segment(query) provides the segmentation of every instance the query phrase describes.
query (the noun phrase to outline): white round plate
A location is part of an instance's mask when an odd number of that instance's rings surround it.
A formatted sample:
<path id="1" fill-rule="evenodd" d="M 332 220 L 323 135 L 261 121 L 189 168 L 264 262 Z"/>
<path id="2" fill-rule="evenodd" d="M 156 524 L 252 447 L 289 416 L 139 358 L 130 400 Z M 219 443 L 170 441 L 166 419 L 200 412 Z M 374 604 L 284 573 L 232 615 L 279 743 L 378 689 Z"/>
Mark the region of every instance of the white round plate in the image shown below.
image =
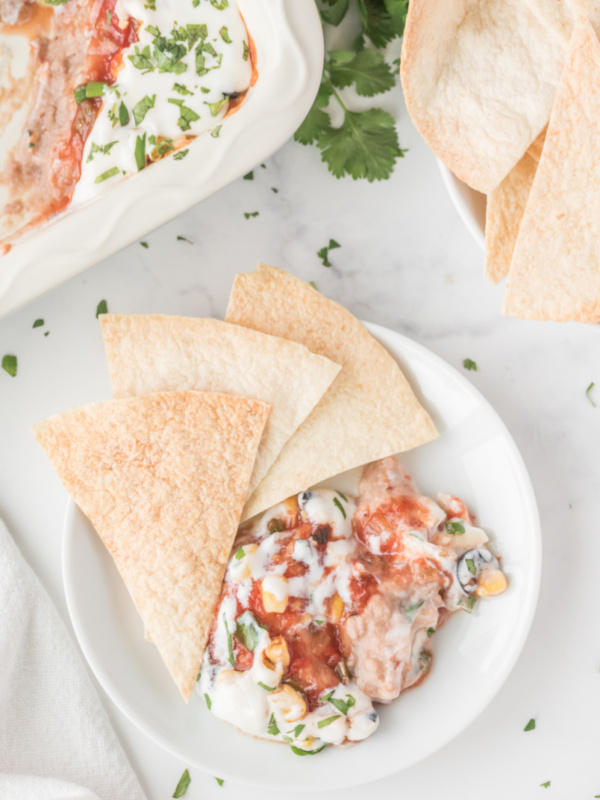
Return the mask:
<path id="1" fill-rule="evenodd" d="M 530 627 L 538 594 L 541 558 L 541 541 L 538 514 L 529 478 L 512 438 L 494 410 L 472 385 L 441 359 L 403 336 L 374 324 L 367 328 L 397 359 L 438 427 L 440 439 L 401 457 L 424 493 L 449 492 L 462 498 L 492 538 L 511 583 L 506 594 L 478 603 L 472 615 L 456 613 L 435 637 L 435 653 L 432 672 L 421 686 L 405 693 L 390 706 L 380 706 L 381 727 L 369 740 L 346 749 L 328 748 L 315 757 L 299 758 L 286 746 L 253 739 L 212 716 L 201 697 L 195 694 L 186 706 L 154 646 L 143 639 L 143 625 L 109 555 L 85 516 L 70 501 L 65 521 L 63 562 L 66 597 L 74 629 L 90 666 L 111 699 L 147 735 L 191 766 L 197 767 L 214 776 L 269 789 L 308 791 L 344 788 L 379 779 L 426 758 L 458 735 L 482 712 L 500 688 L 517 660 Z"/>
<path id="2" fill-rule="evenodd" d="M 454 206 L 465 225 L 480 247 L 484 249 L 485 243 L 486 196 L 468 186 L 456 176 L 438 159 L 438 164 L 444 184 Z"/>

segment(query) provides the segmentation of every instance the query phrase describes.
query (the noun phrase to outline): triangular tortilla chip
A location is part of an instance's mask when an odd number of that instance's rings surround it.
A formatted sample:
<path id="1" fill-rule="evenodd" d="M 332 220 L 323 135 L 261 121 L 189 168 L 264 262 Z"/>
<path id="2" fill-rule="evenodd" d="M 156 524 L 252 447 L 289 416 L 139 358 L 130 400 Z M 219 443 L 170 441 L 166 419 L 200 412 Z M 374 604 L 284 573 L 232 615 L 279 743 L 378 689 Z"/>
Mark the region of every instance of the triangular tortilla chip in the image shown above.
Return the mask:
<path id="1" fill-rule="evenodd" d="M 224 393 L 256 399 L 270 404 L 271 408 L 248 489 L 249 494 L 255 489 L 275 460 L 285 443 L 316 405 L 340 370 L 340 365 L 312 353 L 300 344 L 216 320 L 154 315 L 120 315 L 109 314 L 100 316 L 113 392 L 117 398 L 163 391 L 193 390 Z"/>
<path id="2" fill-rule="evenodd" d="M 586 21 L 576 26 L 549 125 L 546 140 L 521 227 L 510 271 L 503 312 L 521 318 L 600 323 L 600 163 L 596 153 L 600 132 L 600 45 L 592 26 Z"/>
<path id="3" fill-rule="evenodd" d="M 538 163 L 532 156 L 527 152 L 519 162 L 497 188 L 487 197 L 485 237 L 485 276 L 496 285 L 508 275 L 520 227 Z"/>
<path id="4" fill-rule="evenodd" d="M 539 163 L 541 159 L 547 131 L 547 127 L 546 126 L 536 139 L 528 148 L 527 153 Z"/>
<path id="5" fill-rule="evenodd" d="M 473 188 L 488 194 L 495 189 L 518 162 L 548 121 L 563 66 L 576 11 L 574 3 L 565 0 L 410 0 L 401 60 L 401 78 L 408 110 L 415 125 L 436 154 L 456 175 Z M 595 25 L 600 24 L 600 8 L 597 0 L 585 0 Z"/>
<path id="6" fill-rule="evenodd" d="M 90 520 L 110 552 L 152 638 L 186 701 L 191 695 L 199 671 L 227 561 L 236 531 L 258 445 L 268 413 L 267 404 L 218 394 L 183 392 L 160 394 L 82 406 L 50 418 L 32 428 L 65 487 Z"/>
<path id="7" fill-rule="evenodd" d="M 245 519 L 310 486 L 346 470 L 395 453 L 408 450 L 435 438 L 437 434 L 432 421 L 417 400 L 397 363 L 352 314 L 300 280 L 276 268 L 261 264 L 254 273 L 238 275 L 235 280 L 227 313 L 227 321 L 301 342 L 311 350 L 342 364 L 342 370 L 320 402 L 288 442 L 270 470 L 244 508 L 242 518 Z"/>

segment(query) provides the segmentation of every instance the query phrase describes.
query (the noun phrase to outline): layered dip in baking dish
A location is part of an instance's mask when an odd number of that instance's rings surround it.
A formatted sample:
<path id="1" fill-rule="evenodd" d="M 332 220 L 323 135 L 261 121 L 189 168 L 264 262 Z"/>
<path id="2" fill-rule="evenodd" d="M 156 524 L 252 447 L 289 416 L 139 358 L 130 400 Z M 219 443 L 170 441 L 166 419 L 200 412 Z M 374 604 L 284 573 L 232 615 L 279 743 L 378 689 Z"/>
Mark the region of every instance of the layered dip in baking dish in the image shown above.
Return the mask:
<path id="1" fill-rule="evenodd" d="M 183 160 L 193 139 L 204 133 L 218 136 L 223 118 L 237 109 L 257 76 L 254 48 L 236 4 L 227 0 L 42 0 L 1 0 L 0 5 L 0 41 L 2 48 L 2 87 L 0 91 L 0 131 L 6 153 L 0 179 L 0 201 L 3 209 L 0 236 L 5 243 L 62 211 L 85 202 L 165 157 Z"/>

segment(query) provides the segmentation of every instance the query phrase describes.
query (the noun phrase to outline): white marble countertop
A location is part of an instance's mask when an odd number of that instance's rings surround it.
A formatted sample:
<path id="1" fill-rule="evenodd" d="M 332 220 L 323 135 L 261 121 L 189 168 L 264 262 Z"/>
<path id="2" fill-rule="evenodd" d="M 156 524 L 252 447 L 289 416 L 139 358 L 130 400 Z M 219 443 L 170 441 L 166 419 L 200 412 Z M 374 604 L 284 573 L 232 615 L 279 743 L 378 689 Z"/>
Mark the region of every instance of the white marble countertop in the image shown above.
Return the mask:
<path id="1" fill-rule="evenodd" d="M 595 558 L 600 559 L 597 502 L 600 483 L 600 333 L 591 327 L 515 321 L 499 316 L 502 288 L 493 288 L 483 277 L 483 255 L 460 222 L 443 189 L 435 160 L 414 131 L 403 108 L 399 108 L 401 144 L 410 150 L 390 181 L 374 185 L 332 178 L 320 162 L 318 151 L 290 142 L 256 172 L 254 181 L 240 180 L 148 236 L 148 250 L 136 243 L 0 321 L 0 354 L 16 353 L 20 365 L 16 379 L 0 371 L 0 512 L 70 628 L 62 586 L 61 535 L 66 495 L 28 430 L 32 423 L 73 405 L 111 396 L 95 306 L 105 298 L 111 311 L 223 316 L 234 272 L 251 270 L 259 259 L 282 267 L 309 281 L 360 317 L 405 333 L 460 368 L 465 356 L 475 360 L 480 369 L 467 375 L 496 408 L 511 431 L 529 468 L 540 509 L 544 542 L 544 564 L 539 604 L 531 634 L 516 668 L 486 713 L 436 756 L 396 776 L 342 796 L 357 800 L 368 791 L 381 798 L 523 800 L 538 796 L 582 800 L 599 795 L 600 696 L 599 577 Z M 98 689 L 150 800 L 170 797 L 185 765 L 162 751 L 129 723 Z M 277 796 L 228 784 L 221 789 L 211 777 L 194 770 L 186 800 L 234 797 L 262 800 Z M 331 253 L 333 267 L 325 269 L 315 253 L 332 237 L 343 246 Z M 596 382 L 597 409 L 586 399 L 586 387 Z M 522 728 L 534 716 L 537 730 L 525 734 Z M 44 328 L 31 329 L 34 319 L 45 318 Z M 256 211 L 260 216 L 246 220 L 243 213 Z"/>

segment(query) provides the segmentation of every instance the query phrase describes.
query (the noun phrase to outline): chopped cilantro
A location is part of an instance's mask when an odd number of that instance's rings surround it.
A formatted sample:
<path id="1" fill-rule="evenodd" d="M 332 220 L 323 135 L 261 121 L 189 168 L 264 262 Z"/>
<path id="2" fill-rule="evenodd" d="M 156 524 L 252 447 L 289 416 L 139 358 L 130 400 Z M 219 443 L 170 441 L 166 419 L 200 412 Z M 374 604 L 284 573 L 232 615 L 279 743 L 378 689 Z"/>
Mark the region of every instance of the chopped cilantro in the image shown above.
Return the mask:
<path id="1" fill-rule="evenodd" d="M 107 10 L 106 14 L 106 18 L 105 31 L 108 31 L 108 29 L 110 25 L 112 16 L 112 12 L 108 10 Z"/>
<path id="2" fill-rule="evenodd" d="M 474 371 L 478 371 L 478 368 L 477 363 L 469 358 L 467 358 L 463 360 L 463 367 L 467 370 Z"/>
<path id="3" fill-rule="evenodd" d="M 273 187 L 271 187 L 271 191 L 276 194 L 280 191 L 277 188 Z"/>
<path id="4" fill-rule="evenodd" d="M 268 723 L 267 733 L 276 737 L 280 732 L 275 719 L 274 713 L 272 713 Z"/>
<path id="5" fill-rule="evenodd" d="M 240 560 L 245 556 L 245 552 L 243 547 L 239 547 L 234 556 L 235 560 Z"/>
<path id="6" fill-rule="evenodd" d="M 328 702 L 344 715 L 347 716 L 348 712 L 351 707 L 355 706 L 356 702 L 355 698 L 350 694 L 346 694 L 346 700 L 333 697 L 333 691 L 322 698 L 322 701 Z"/>
<path id="7" fill-rule="evenodd" d="M 228 0 L 210 0 L 211 5 L 217 9 L 218 10 L 223 10 L 229 6 L 229 4 Z"/>
<path id="8" fill-rule="evenodd" d="M 150 248 L 148 242 L 144 241 L 140 241 L 140 245 L 146 249 Z"/>
<path id="9" fill-rule="evenodd" d="M 259 213 L 260 212 L 257 211 L 253 212 L 245 212 L 243 217 L 247 220 L 251 218 L 259 217 Z"/>
<path id="10" fill-rule="evenodd" d="M 254 652 L 259 640 L 258 628 L 258 624 L 252 612 L 246 611 L 240 617 L 237 621 L 235 635 L 238 640 L 251 652 Z"/>
<path id="11" fill-rule="evenodd" d="M 130 117 L 129 112 L 126 107 L 123 101 L 121 101 L 118 111 L 118 115 L 121 126 L 125 126 L 129 123 Z"/>
<path id="12" fill-rule="evenodd" d="M 186 86 L 183 85 L 178 83 L 174 83 L 173 90 L 182 95 L 193 95 L 193 92 L 189 91 Z"/>
<path id="13" fill-rule="evenodd" d="M 524 728 L 525 733 L 535 729 L 536 727 L 536 723 L 535 719 L 531 718 Z"/>
<path id="14" fill-rule="evenodd" d="M 453 535 L 463 535 L 465 532 L 465 528 L 463 523 L 454 521 L 446 523 L 446 533 Z"/>
<path id="15" fill-rule="evenodd" d="M 243 179 L 246 180 L 250 181 L 254 180 L 254 172 L 252 171 L 250 171 L 243 176 Z"/>
<path id="16" fill-rule="evenodd" d="M 74 94 L 76 102 L 79 106 L 85 99 L 96 98 L 103 96 L 106 84 L 103 82 L 95 82 L 88 82 L 79 86 L 74 89 Z"/>
<path id="17" fill-rule="evenodd" d="M 545 782 L 540 784 L 540 787 L 543 788 L 549 788 L 551 785 L 551 781 L 547 781 Z M 598 795 L 595 796 L 598 797 Z"/>
<path id="18" fill-rule="evenodd" d="M 432 627 L 429 627 L 427 630 L 427 637 L 430 638 L 434 635 L 435 631 L 436 630 Z"/>
<path id="19" fill-rule="evenodd" d="M 216 102 L 212 103 L 205 101 L 205 104 L 208 105 L 210 112 L 213 117 L 218 115 L 224 106 L 228 103 L 229 99 L 228 97 L 223 97 L 222 99 Z"/>
<path id="20" fill-rule="evenodd" d="M 207 693 L 204 693 L 204 696 L 206 704 L 208 709 L 211 710 L 212 704 L 212 703 L 211 699 Z"/>
<path id="21" fill-rule="evenodd" d="M 269 692 L 274 692 L 276 687 L 272 687 L 267 685 L 262 682 L 259 681 L 258 684 L 260 687 Z"/>
<path id="22" fill-rule="evenodd" d="M 191 779 L 187 768 L 183 773 L 172 796 L 174 798 L 180 798 L 186 793 L 187 789 L 191 782 Z"/>
<path id="23" fill-rule="evenodd" d="M 590 393 L 591 391 L 594 387 L 594 382 L 591 382 L 587 388 L 585 393 L 587 398 L 594 408 L 595 406 L 596 408 L 596 404 Z"/>
<path id="24" fill-rule="evenodd" d="M 99 184 L 112 177 L 119 173 L 119 168 L 116 166 L 102 173 L 95 178 L 95 183 Z"/>
<path id="25" fill-rule="evenodd" d="M 340 511 L 344 519 L 347 517 L 346 512 L 344 508 L 338 498 L 333 498 L 333 502 Z"/>
<path id="26" fill-rule="evenodd" d="M 322 259 L 323 266 L 328 267 L 332 267 L 332 263 L 329 260 L 329 250 L 340 248 L 341 246 L 336 240 L 330 239 L 328 245 L 320 249 L 317 253 L 318 257 Z"/>
<path id="27" fill-rule="evenodd" d="M 312 755 L 321 752 L 325 748 L 326 744 L 323 745 L 313 750 L 303 750 L 291 744 L 291 749 L 294 754 L 301 756 Z"/>
<path id="28" fill-rule="evenodd" d="M 97 145 L 96 143 L 92 143 L 88 157 L 86 160 L 88 162 L 92 161 L 96 154 L 109 154 L 112 147 L 117 144 L 117 140 L 113 141 L 104 145 Z"/>
<path id="29" fill-rule="evenodd" d="M 222 39 L 225 43 L 230 44 L 232 43 L 232 40 L 229 35 L 228 30 L 226 26 L 224 26 L 220 29 L 219 33 Z"/>
<path id="30" fill-rule="evenodd" d="M 102 300 L 98 303 L 96 311 L 96 318 L 98 318 L 100 314 L 104 314 L 108 313 L 108 309 L 107 302 L 106 300 Z"/>
<path id="31" fill-rule="evenodd" d="M 32 327 L 35 328 L 40 327 L 44 325 L 44 319 L 40 318 L 35 320 Z"/>
<path id="32" fill-rule="evenodd" d="M 184 241 L 188 243 L 193 244 L 191 240 L 190 241 L 187 237 L 180 235 L 177 236 L 177 241 Z"/>
<path id="33" fill-rule="evenodd" d="M 232 666 L 235 666 L 235 658 L 233 650 L 233 639 L 232 635 L 229 630 L 227 622 L 226 616 L 227 615 L 223 614 L 223 619 L 226 632 L 227 636 L 228 654 L 228 658 L 229 662 Z"/>
<path id="34" fill-rule="evenodd" d="M 7 354 L 3 356 L 1 364 L 3 370 L 7 372 L 11 377 L 16 377 L 18 368 L 18 363 L 17 356 Z"/>
<path id="35" fill-rule="evenodd" d="M 340 491 L 339 490 L 335 490 L 338 495 L 347 503 L 348 501 L 348 499 L 346 495 Z"/>
<path id="36" fill-rule="evenodd" d="M 210 135 L 214 138 L 218 138 L 222 127 L 222 125 L 218 125 L 212 130 Z"/>
<path id="37" fill-rule="evenodd" d="M 146 133 L 144 133 L 142 137 L 138 136 L 136 137 L 135 154 L 135 159 L 138 172 L 145 168 L 146 164 Z"/>
<path id="38" fill-rule="evenodd" d="M 154 107 L 156 97 L 155 93 L 152 97 L 146 96 L 141 99 L 133 108 L 132 111 L 134 119 L 136 125 L 140 125 L 149 110 Z"/>
<path id="39" fill-rule="evenodd" d="M 467 558 L 465 560 L 468 570 L 472 575 L 476 575 L 477 572 L 474 560 L 472 559 Z"/>
<path id="40" fill-rule="evenodd" d="M 218 784 L 218 785 L 222 787 L 224 784 L 224 779 L 223 779 L 216 777 L 215 778 L 215 779 Z"/>
<path id="41" fill-rule="evenodd" d="M 332 84 L 338 88 L 344 88 L 354 84 L 358 95 L 369 97 L 388 91 L 395 86 L 395 76 L 381 54 L 374 50 L 366 49 L 356 53 L 346 50 L 331 51 L 328 55 L 327 67 Z"/>
<path id="42" fill-rule="evenodd" d="M 424 604 L 424 600 L 411 604 L 404 609 L 406 616 L 412 621 L 416 613 Z"/>
<path id="43" fill-rule="evenodd" d="M 134 55 L 129 55 L 128 58 L 135 68 L 147 72 L 154 71 L 155 67 L 151 60 L 150 45 L 146 45 L 141 52 L 136 44 Z"/>
<path id="44" fill-rule="evenodd" d="M 324 719 L 319 721 L 318 724 L 318 728 L 321 729 L 328 726 L 340 718 L 341 714 L 337 714 Z"/>
<path id="45" fill-rule="evenodd" d="M 244 39 L 243 44 L 243 59 L 244 61 L 248 61 L 249 55 L 249 50 L 247 42 Z"/>
<path id="46" fill-rule="evenodd" d="M 183 131 L 189 130 L 191 126 L 190 123 L 199 120 L 201 115 L 199 115 L 191 109 L 183 104 L 183 100 L 173 98 L 169 98 L 168 103 L 175 105 L 179 107 L 179 113 L 178 126 Z"/>
<path id="47" fill-rule="evenodd" d="M 314 281 L 310 281 L 309 284 L 311 287 L 317 291 L 318 291 L 318 289 L 316 283 Z"/>
<path id="48" fill-rule="evenodd" d="M 305 724 L 298 724 L 293 730 L 288 732 L 288 733 L 293 735 L 296 738 L 298 738 L 305 727 Z"/>
<path id="49" fill-rule="evenodd" d="M 178 151 L 173 155 L 173 159 L 176 160 L 181 160 L 185 158 L 189 152 L 189 148 L 185 148 Z"/>

